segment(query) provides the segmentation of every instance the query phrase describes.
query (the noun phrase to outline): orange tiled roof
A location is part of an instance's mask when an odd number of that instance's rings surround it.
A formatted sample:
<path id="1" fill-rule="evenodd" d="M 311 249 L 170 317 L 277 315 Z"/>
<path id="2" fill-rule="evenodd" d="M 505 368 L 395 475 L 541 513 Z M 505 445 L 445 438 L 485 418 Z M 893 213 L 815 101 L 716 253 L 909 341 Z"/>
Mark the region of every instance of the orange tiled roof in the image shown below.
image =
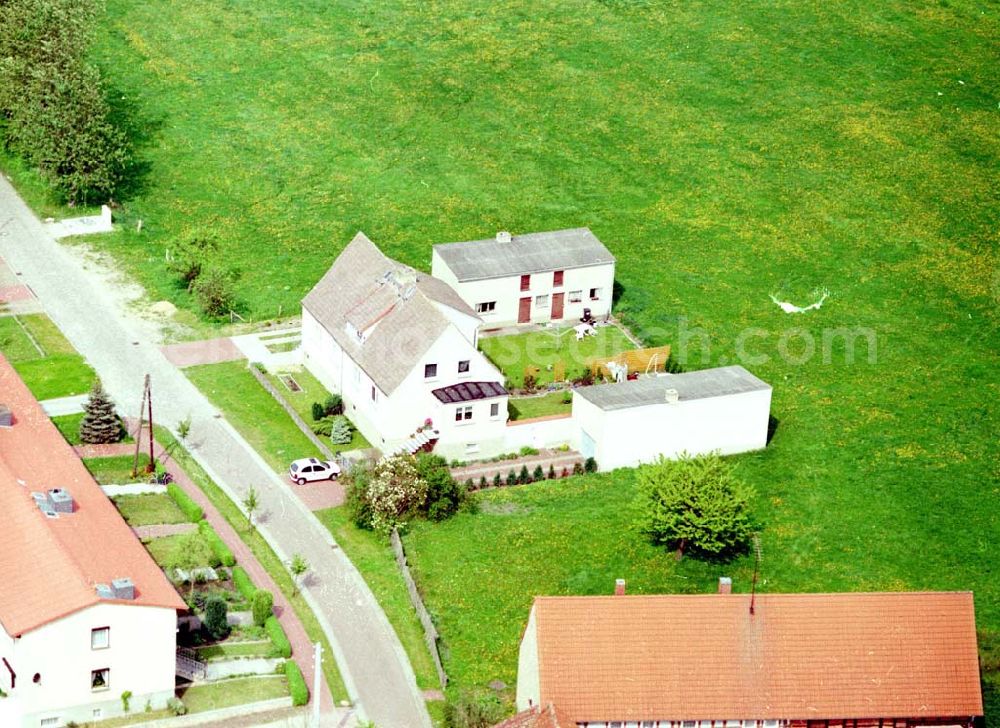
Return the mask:
<path id="1" fill-rule="evenodd" d="M 116 603 L 186 609 L 183 601 L 47 416 L 6 359 L 0 354 L 0 401 L 13 411 L 14 427 L 0 429 L 0 510 L 3 526 L 0 530 L 0 625 L 13 637 L 101 601 L 93 586 L 98 583 L 110 584 L 114 578 L 128 577 L 135 583 L 135 600 L 102 600 Z M 44 492 L 54 488 L 68 489 L 76 503 L 76 512 L 53 519 L 48 518 L 35 506 L 31 492 Z"/>
<path id="2" fill-rule="evenodd" d="M 493 726 L 493 728 L 576 728 L 576 724 L 550 702 L 544 709 L 539 706 L 535 706 L 519 713 Z"/>
<path id="3" fill-rule="evenodd" d="M 576 721 L 664 719 L 683 720 L 970 716 L 983 715 L 972 593 L 862 593 L 856 594 L 758 594 L 754 616 L 749 614 L 749 595 L 690 595 L 578 597 L 543 597 L 535 600 L 541 704 L 555 703 Z"/>

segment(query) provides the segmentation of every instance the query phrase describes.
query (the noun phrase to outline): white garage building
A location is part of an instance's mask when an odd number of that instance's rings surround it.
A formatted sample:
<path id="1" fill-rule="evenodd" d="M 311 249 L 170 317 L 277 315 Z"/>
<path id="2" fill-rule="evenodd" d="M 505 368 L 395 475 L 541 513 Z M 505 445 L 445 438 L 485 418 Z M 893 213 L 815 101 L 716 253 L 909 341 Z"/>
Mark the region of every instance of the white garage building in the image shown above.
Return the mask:
<path id="1" fill-rule="evenodd" d="M 641 378 L 631 381 L 582 387 L 573 391 L 572 416 L 580 431 L 580 450 L 583 455 L 595 458 L 601 471 L 652 462 L 660 456 L 675 457 L 682 452 L 697 455 L 715 451 L 731 454 L 764 448 L 766 444 L 772 387 L 740 366 L 730 366 L 680 374 Z"/>
<path id="2" fill-rule="evenodd" d="M 577 322 L 588 308 L 593 318 L 603 318 L 611 312 L 615 265 L 615 258 L 588 227 L 518 235 L 502 232 L 490 239 L 434 245 L 432 257 L 432 275 L 449 284 L 482 319 L 485 327 L 497 327 L 520 323 L 540 323 L 552 321 Z"/>

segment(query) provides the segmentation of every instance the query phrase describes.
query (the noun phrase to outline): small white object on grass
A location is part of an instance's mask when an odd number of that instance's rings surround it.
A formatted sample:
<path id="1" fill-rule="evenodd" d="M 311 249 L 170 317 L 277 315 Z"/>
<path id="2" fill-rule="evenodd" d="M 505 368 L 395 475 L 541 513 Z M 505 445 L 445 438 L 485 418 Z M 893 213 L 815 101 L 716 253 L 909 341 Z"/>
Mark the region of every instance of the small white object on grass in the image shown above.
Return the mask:
<path id="1" fill-rule="evenodd" d="M 821 290 L 821 296 L 819 300 L 807 306 L 803 307 L 798 306 L 786 301 L 779 301 L 774 294 L 770 294 L 770 299 L 786 313 L 803 313 L 811 310 L 820 308 L 829 295 L 828 290 Z"/>

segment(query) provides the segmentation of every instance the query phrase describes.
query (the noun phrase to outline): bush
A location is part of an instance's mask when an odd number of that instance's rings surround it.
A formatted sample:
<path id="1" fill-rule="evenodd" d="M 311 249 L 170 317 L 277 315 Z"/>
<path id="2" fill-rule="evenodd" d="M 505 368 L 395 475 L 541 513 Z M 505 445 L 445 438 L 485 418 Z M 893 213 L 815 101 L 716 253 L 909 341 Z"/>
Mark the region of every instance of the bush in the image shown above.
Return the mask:
<path id="1" fill-rule="evenodd" d="M 589 386 L 594 384 L 594 376 L 593 372 L 589 367 L 585 367 L 580 377 L 575 380 L 575 383 L 582 386 Z"/>
<path id="2" fill-rule="evenodd" d="M 519 455 L 525 457 L 537 455 L 539 454 L 539 449 L 529 446 L 524 446 L 520 448 Z"/>
<path id="3" fill-rule="evenodd" d="M 573 475 L 582 475 L 584 472 L 584 467 L 582 463 L 576 462 L 573 467 Z"/>
<path id="4" fill-rule="evenodd" d="M 525 392 L 530 393 L 534 392 L 537 387 L 537 377 L 533 374 L 526 373 L 523 378 L 523 388 Z"/>
<path id="5" fill-rule="evenodd" d="M 236 275 L 232 272 L 213 267 L 204 271 L 194 282 L 192 290 L 199 305 L 207 316 L 215 318 L 222 317 L 235 307 L 234 280 Z"/>
<path id="6" fill-rule="evenodd" d="M 506 479 L 506 485 L 511 486 L 516 485 L 518 481 L 518 477 L 513 469 L 508 472 Z"/>
<path id="7" fill-rule="evenodd" d="M 485 475 L 481 477 L 478 488 L 482 489 L 488 487 L 488 482 L 486 477 Z"/>
<path id="8" fill-rule="evenodd" d="M 450 701 L 445 705 L 444 716 L 444 724 L 446 728 L 488 728 L 503 719 L 507 709 L 498 695 L 483 691 L 484 692 L 465 693 Z"/>
<path id="9" fill-rule="evenodd" d="M 228 605 L 221 597 L 213 596 L 206 602 L 204 628 L 212 638 L 218 640 L 223 639 L 228 635 L 230 630 L 227 620 Z"/>
<path id="10" fill-rule="evenodd" d="M 561 474 L 560 477 L 563 478 L 569 477 L 571 473 L 568 467 L 563 466 Z"/>
<path id="11" fill-rule="evenodd" d="M 535 481 L 539 481 L 545 479 L 545 473 L 540 463 L 534 469 L 532 475 L 532 479 Z"/>
<path id="12" fill-rule="evenodd" d="M 341 415 L 344 411 L 342 397 L 337 394 L 332 394 L 327 397 L 323 406 L 324 408 L 324 414 L 327 416 L 332 416 Z"/>
<path id="13" fill-rule="evenodd" d="M 331 419 L 329 436 L 333 444 L 342 445 L 350 443 L 353 435 L 353 427 L 346 417 L 342 415 L 331 416 Z"/>
<path id="14" fill-rule="evenodd" d="M 527 465 L 523 465 L 519 474 L 518 473 L 517 482 L 520 484 L 526 484 L 531 482 L 531 477 L 528 470 Z"/>
<path id="15" fill-rule="evenodd" d="M 291 645 L 285 632 L 280 623 L 274 615 L 266 619 L 264 625 L 265 630 L 273 645 L 275 653 L 282 658 L 287 659 L 291 657 L 292 651 Z"/>
<path id="16" fill-rule="evenodd" d="M 288 686 L 291 697 L 293 706 L 299 706 L 306 705 L 309 700 L 309 691 L 300 669 L 294 661 L 287 659 L 284 663 L 284 671 L 288 682 Z"/>
<path id="17" fill-rule="evenodd" d="M 211 234 L 206 232 L 198 231 L 184 237 L 176 239 L 168 243 L 167 247 L 170 257 L 168 269 L 179 277 L 190 291 L 207 264 L 218 250 L 218 240 Z"/>
<path id="18" fill-rule="evenodd" d="M 362 464 L 353 468 L 348 476 L 341 478 L 345 485 L 345 503 L 354 523 L 359 528 L 371 530 L 372 509 L 367 486 L 371 477 L 371 468 Z"/>
<path id="19" fill-rule="evenodd" d="M 556 473 L 554 468 L 554 464 L 550 464 L 550 466 L 547 474 L 547 478 L 551 480 L 556 478 Z"/>
<path id="20" fill-rule="evenodd" d="M 237 566 L 232 569 L 232 580 L 238 592 L 248 601 L 252 600 L 257 591 L 246 571 L 241 567 Z"/>
<path id="21" fill-rule="evenodd" d="M 596 460 L 592 457 L 588 457 L 584 464 L 584 471 L 587 473 L 593 473 L 597 471 L 597 465 Z"/>
<path id="22" fill-rule="evenodd" d="M 174 716 L 182 716 L 188 714 L 188 709 L 181 699 L 172 696 L 167 702 L 167 708 Z"/>
<path id="23" fill-rule="evenodd" d="M 191 523 L 199 523 L 204 517 L 204 513 L 201 507 L 186 493 L 177 484 L 169 483 L 166 488 L 167 493 L 185 515 Z"/>
<path id="24" fill-rule="evenodd" d="M 494 476 L 493 481 L 493 487 L 500 487 L 502 484 L 502 479 L 501 475 L 498 471 Z"/>
<path id="25" fill-rule="evenodd" d="M 119 442 L 125 434 L 115 411 L 115 405 L 103 388 L 101 383 L 98 379 L 92 387 L 89 397 L 84 406 L 85 413 L 80 423 L 79 434 L 81 442 L 89 444 L 103 444 Z"/>
<path id="26" fill-rule="evenodd" d="M 235 556 L 229 548 L 212 528 L 206 519 L 199 522 L 199 530 L 211 548 L 219 563 L 228 567 L 233 567 L 236 562 Z"/>
<path id="27" fill-rule="evenodd" d="M 273 616 L 273 604 L 274 600 L 271 592 L 263 589 L 258 589 L 253 595 L 251 602 L 251 606 L 254 623 L 258 626 L 263 627 L 269 617 Z"/>
<path id="28" fill-rule="evenodd" d="M 316 423 L 323 419 L 326 415 L 325 409 L 321 403 L 317 402 L 313 402 L 311 406 L 311 414 L 312 418 Z"/>

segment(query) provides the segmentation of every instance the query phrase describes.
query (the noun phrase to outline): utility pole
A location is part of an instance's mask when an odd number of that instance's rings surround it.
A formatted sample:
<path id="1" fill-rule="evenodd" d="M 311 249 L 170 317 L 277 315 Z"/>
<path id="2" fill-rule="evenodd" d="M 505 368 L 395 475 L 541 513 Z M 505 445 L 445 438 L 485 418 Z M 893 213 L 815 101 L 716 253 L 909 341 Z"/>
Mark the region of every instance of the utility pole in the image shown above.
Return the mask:
<path id="1" fill-rule="evenodd" d="M 314 670 L 312 717 L 311 724 L 312 728 L 320 728 L 322 664 L 322 646 L 318 641 L 314 647 Z"/>
<path id="2" fill-rule="evenodd" d="M 132 473 L 133 477 L 138 476 L 138 461 L 145 416 L 148 410 L 149 434 L 149 463 L 146 468 L 146 472 L 155 472 L 153 434 L 153 426 L 152 403 L 150 374 L 145 375 L 143 392 L 139 410 L 139 421 L 135 437 L 136 445 Z"/>

